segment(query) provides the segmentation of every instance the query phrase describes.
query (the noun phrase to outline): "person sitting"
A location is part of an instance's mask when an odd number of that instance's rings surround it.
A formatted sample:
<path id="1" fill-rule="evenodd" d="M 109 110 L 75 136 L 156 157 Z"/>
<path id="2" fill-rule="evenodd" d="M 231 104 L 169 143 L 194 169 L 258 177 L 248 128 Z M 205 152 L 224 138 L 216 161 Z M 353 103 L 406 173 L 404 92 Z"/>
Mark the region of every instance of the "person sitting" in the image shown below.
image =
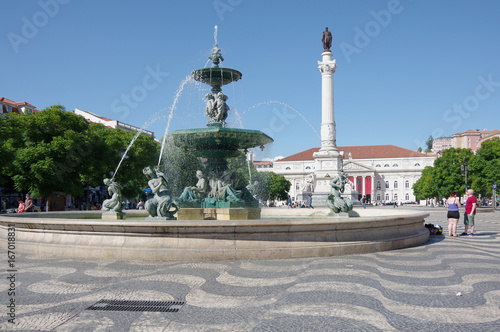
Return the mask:
<path id="1" fill-rule="evenodd" d="M 22 213 L 26 212 L 25 209 L 25 203 L 23 202 L 21 198 L 19 198 L 18 201 L 19 205 L 18 203 L 18 208 L 16 208 L 16 213 Z"/>

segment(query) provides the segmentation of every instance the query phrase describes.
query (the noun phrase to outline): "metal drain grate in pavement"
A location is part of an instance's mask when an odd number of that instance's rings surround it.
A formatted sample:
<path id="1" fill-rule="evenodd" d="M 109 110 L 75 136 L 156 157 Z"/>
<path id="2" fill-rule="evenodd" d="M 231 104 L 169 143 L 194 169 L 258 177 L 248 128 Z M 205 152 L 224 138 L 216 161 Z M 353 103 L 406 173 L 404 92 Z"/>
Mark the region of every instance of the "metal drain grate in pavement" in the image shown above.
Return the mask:
<path id="1" fill-rule="evenodd" d="M 101 300 L 86 309 L 88 310 L 116 311 L 125 311 L 148 312 L 178 312 L 181 307 L 186 303 L 182 301 L 151 301 L 129 300 Z"/>

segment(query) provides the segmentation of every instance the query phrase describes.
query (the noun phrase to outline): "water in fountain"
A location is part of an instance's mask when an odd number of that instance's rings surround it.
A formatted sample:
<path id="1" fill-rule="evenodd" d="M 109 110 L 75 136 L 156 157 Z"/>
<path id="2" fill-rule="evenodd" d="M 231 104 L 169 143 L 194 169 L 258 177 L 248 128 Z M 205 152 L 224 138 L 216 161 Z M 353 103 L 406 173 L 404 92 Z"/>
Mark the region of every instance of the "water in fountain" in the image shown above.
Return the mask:
<path id="1" fill-rule="evenodd" d="M 175 108 L 185 86 L 188 82 L 192 82 L 193 80 L 189 74 L 181 83 L 174 97 L 174 100 L 170 110 L 165 131 L 163 138 L 159 157 L 158 164 L 159 165 L 160 165 L 162 158 L 165 146 L 166 138 L 173 115 Z"/>
<path id="2" fill-rule="evenodd" d="M 251 186 L 252 182 L 251 167 L 250 165 L 252 157 L 252 153 L 250 150 L 246 155 L 248 169 L 249 177 L 249 183 Z"/>

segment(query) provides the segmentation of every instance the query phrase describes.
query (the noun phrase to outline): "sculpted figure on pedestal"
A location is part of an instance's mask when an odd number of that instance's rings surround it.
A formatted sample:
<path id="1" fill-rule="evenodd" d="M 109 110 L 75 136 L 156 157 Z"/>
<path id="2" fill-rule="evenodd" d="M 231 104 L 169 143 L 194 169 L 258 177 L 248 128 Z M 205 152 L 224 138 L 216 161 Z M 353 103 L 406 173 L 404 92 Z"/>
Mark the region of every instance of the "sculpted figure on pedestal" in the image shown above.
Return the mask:
<path id="1" fill-rule="evenodd" d="M 167 180 L 164 174 L 156 168 L 153 170 L 148 166 L 142 171 L 148 179 L 148 184 L 151 189 L 154 196 L 146 201 L 145 208 L 151 217 L 159 217 L 167 219 L 176 219 L 172 216 L 177 212 L 178 208 L 172 199 L 171 193 L 167 187 Z"/>
<path id="2" fill-rule="evenodd" d="M 330 181 L 331 189 L 330 193 L 327 198 L 327 205 L 334 213 L 345 212 L 352 210 L 353 204 L 351 200 L 347 198 L 342 198 L 341 195 L 344 192 L 346 180 L 348 181 L 346 175 L 343 173 L 339 173 Z"/>
<path id="3" fill-rule="evenodd" d="M 123 200 L 121 192 L 122 186 L 117 183 L 112 179 L 107 178 L 102 181 L 108 188 L 108 192 L 112 197 L 103 201 L 102 211 L 107 212 L 111 211 L 116 212 L 121 212 L 123 209 Z"/>

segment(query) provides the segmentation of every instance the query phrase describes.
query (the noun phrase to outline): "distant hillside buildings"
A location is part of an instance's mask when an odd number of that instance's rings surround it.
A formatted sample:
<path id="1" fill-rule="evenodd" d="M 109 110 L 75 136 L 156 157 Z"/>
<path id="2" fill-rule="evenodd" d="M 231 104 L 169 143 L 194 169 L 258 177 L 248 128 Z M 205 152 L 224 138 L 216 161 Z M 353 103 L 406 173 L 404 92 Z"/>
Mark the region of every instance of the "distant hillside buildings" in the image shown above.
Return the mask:
<path id="1" fill-rule="evenodd" d="M 154 133 L 150 131 L 128 124 L 116 120 L 112 120 L 95 114 L 90 112 L 85 111 L 75 108 L 74 113 L 83 117 L 90 123 L 100 123 L 107 127 L 121 129 L 119 130 L 127 131 L 140 132 L 144 134 L 149 135 L 154 137 Z M 24 101 L 22 102 L 16 102 L 6 98 L 2 97 L 0 99 L 0 114 L 16 113 L 19 114 L 32 114 L 35 112 L 39 112 L 34 105 L 32 105 Z"/>
<path id="2" fill-rule="evenodd" d="M 38 111 L 34 106 L 24 101 L 22 102 L 16 102 L 3 97 L 1 97 L 0 100 L 0 106 L 1 110 L 0 114 L 16 113 L 19 114 L 31 114 Z"/>
<path id="3" fill-rule="evenodd" d="M 478 129 L 474 130 L 470 129 L 468 131 L 453 134 L 451 137 L 442 137 L 434 139 L 432 149 L 433 154 L 437 154 L 444 150 L 451 148 L 466 148 L 470 149 L 474 152 L 481 147 L 481 143 L 494 137 L 500 137 L 500 130 L 496 129 L 489 131 L 485 129 L 480 130 Z"/>

